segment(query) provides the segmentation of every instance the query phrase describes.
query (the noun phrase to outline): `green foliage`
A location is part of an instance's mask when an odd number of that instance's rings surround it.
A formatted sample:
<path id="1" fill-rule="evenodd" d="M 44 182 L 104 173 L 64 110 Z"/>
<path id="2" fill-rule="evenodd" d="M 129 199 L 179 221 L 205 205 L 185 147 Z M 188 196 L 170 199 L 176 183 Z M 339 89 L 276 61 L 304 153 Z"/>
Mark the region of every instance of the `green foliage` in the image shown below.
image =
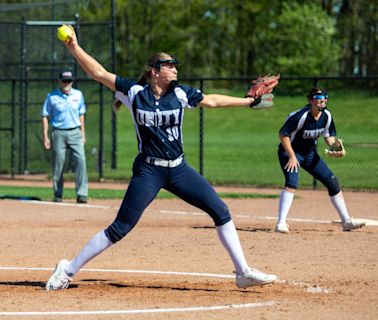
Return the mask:
<path id="1" fill-rule="evenodd" d="M 340 62 L 340 74 L 377 75 L 378 71 L 377 49 L 378 45 L 377 27 L 378 23 L 378 2 L 369 0 L 360 0 L 358 1 L 340 1 L 337 7 L 338 9 L 335 16 L 337 23 L 337 36 L 343 49 L 342 56 Z"/>
<path id="2" fill-rule="evenodd" d="M 337 68 L 340 51 L 338 46 L 333 37 L 336 31 L 333 20 L 315 3 L 300 5 L 294 2 L 292 3 L 283 3 L 283 9 L 276 22 L 271 24 L 270 27 L 264 35 L 264 39 L 259 39 L 266 54 L 262 54 L 258 58 L 261 65 L 264 66 L 264 72 L 273 72 L 288 75 L 318 76 L 326 74 L 329 75 L 336 74 L 338 70 Z"/>
<path id="3" fill-rule="evenodd" d="M 297 75 L 309 74 L 316 75 L 333 72 L 339 55 L 337 47 L 333 43 L 334 26 L 332 20 L 318 4 L 309 4 L 299 5 L 292 1 L 275 2 L 264 0 L 251 2 L 239 0 L 232 1 L 220 0 L 207 1 L 201 0 L 186 1 L 182 0 L 150 1 L 125 0 L 116 2 L 118 64 L 123 75 L 126 71 L 128 76 L 136 78 L 140 73 L 143 63 L 152 52 L 163 51 L 175 53 L 182 61 L 181 70 L 186 77 L 211 76 L 244 76 L 270 72 Z M 110 16 L 110 5 L 104 0 L 89 3 L 81 18 L 96 21 Z"/>
<path id="4" fill-rule="evenodd" d="M 176 53 L 182 62 L 182 74 L 188 77 L 209 76 L 233 77 L 238 76 L 251 76 L 263 73 L 280 73 L 284 75 L 317 75 L 352 74 L 373 75 L 378 73 L 378 63 L 376 57 L 377 41 L 377 1 L 365 0 L 356 1 L 264 0 L 247 1 L 243 0 L 167 0 L 163 1 L 143 0 L 115 0 L 117 72 L 135 78 L 139 75 L 143 64 L 152 51 L 166 51 Z M 27 20 L 75 20 L 78 12 L 79 23 L 111 21 L 112 17 L 112 0 L 90 0 L 44 1 L 28 0 L 24 1 L 8 0 L 0 5 L 0 21 L 22 22 L 22 16 Z M 13 75 L 18 68 L 9 69 L 9 62 L 17 64 L 21 62 L 21 25 L 0 25 L 3 29 L 0 33 L 0 40 L 7 49 L 0 53 L 0 60 L 5 62 L 1 75 Z M 55 38 L 51 32 L 47 36 L 36 27 L 36 34 L 27 34 L 26 41 L 30 41 L 26 49 L 28 62 L 33 55 L 39 62 L 51 60 L 50 52 L 53 47 Z M 88 49 L 88 43 L 93 42 L 93 50 L 88 51 L 106 65 L 111 56 L 101 41 L 111 44 L 107 34 L 108 29 L 84 33 L 80 41 Z"/>

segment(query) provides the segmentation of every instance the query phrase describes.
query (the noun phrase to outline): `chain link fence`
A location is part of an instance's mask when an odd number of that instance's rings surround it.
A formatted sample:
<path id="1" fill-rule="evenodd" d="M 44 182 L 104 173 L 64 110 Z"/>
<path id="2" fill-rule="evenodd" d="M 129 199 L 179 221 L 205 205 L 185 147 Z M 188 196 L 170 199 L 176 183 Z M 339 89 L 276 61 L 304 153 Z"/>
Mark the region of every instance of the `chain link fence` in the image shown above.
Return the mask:
<path id="1" fill-rule="evenodd" d="M 63 69 L 71 69 L 75 76 L 75 87 L 83 91 L 87 109 L 87 123 L 88 141 L 87 145 L 88 159 L 88 170 L 102 175 L 103 167 L 98 162 L 115 167 L 115 158 L 105 159 L 105 154 L 115 155 L 115 118 L 113 112 L 104 112 L 103 108 L 105 104 L 109 105 L 113 99 L 113 94 L 93 81 L 89 80 L 62 43 L 57 40 L 56 33 L 58 27 L 63 23 L 73 25 L 80 41 L 89 53 L 97 57 L 109 71 L 114 69 L 114 47 L 113 24 L 109 22 L 93 23 L 81 23 L 76 15 L 75 20 L 55 21 L 32 21 L 24 20 L 20 22 L 0 22 L 0 40 L 6 50 L 0 50 L 0 117 L 0 173 L 9 172 L 13 175 L 17 173 L 33 173 L 46 172 L 51 157 L 50 152 L 44 151 L 41 147 L 42 140 L 40 115 L 43 102 L 49 92 L 58 87 L 58 74 Z M 111 128 L 106 136 L 103 131 L 99 134 L 99 124 Z M 67 160 L 67 171 L 71 168 L 71 161 Z M 105 153 L 100 153 L 109 148 L 112 149 Z M 81 41 L 81 37 L 86 40 Z"/>
<path id="2" fill-rule="evenodd" d="M 137 152 L 134 127 L 127 110 L 121 111 L 116 118 L 112 111 L 113 93 L 87 77 L 77 65 L 62 43 L 56 39 L 56 28 L 64 22 L 74 25 L 83 47 L 109 70 L 114 68 L 113 23 L 81 23 L 77 16 L 74 20 L 58 21 L 24 21 L 17 23 L 0 22 L 0 40 L 6 50 L 0 50 L 0 173 L 13 176 L 19 174 L 50 173 L 51 154 L 43 149 L 40 111 L 47 93 L 57 87 L 57 75 L 62 68 L 71 68 L 76 76 L 75 86 L 83 91 L 87 107 L 86 123 L 87 141 L 86 149 L 88 170 L 90 179 L 130 179 L 132 162 Z M 267 186 L 281 186 L 283 181 L 276 154 L 278 142 L 278 130 L 289 113 L 306 105 L 305 93 L 314 85 L 326 88 L 330 96 L 329 107 L 334 116 L 338 135 L 344 139 L 348 154 L 346 158 L 340 160 L 326 159 L 331 168 L 339 178 L 344 188 L 359 189 L 378 189 L 378 136 L 377 97 L 378 77 L 361 78 L 325 77 L 312 78 L 298 77 L 283 77 L 276 91 L 275 107 L 268 111 L 255 111 L 247 109 L 223 109 L 213 110 L 200 108 L 186 112 L 184 129 L 185 153 L 189 163 L 213 183 L 223 184 Z M 243 96 L 249 79 L 224 79 L 204 78 L 200 79 L 183 79 L 185 83 L 201 88 L 205 93 L 216 92 Z M 316 185 L 310 176 L 301 173 L 301 186 L 310 186 Z M 319 153 L 325 147 L 319 139 Z M 71 170 L 69 154 L 66 169 Z"/>
<path id="3" fill-rule="evenodd" d="M 378 105 L 378 77 L 288 77 L 282 76 L 280 84 L 275 90 L 275 106 L 270 110 L 263 110 L 257 111 L 240 109 L 216 110 L 205 110 L 204 121 L 205 126 L 204 135 L 204 163 L 203 174 L 212 182 L 223 184 L 237 184 L 271 187 L 283 186 L 284 181 L 277 157 L 277 148 L 279 143 L 278 132 L 290 112 L 300 109 L 308 103 L 306 95 L 313 86 L 318 86 L 327 90 L 330 98 L 328 105 L 333 115 L 337 130 L 337 135 L 344 140 L 347 153 L 346 158 L 336 159 L 327 157 L 323 154 L 326 147 L 323 139 L 318 139 L 318 152 L 323 157 L 340 181 L 343 188 L 365 190 L 378 190 L 378 134 L 376 129 L 378 125 L 377 109 Z M 239 79 L 209 80 L 205 82 L 205 92 L 213 86 L 217 88 L 222 87 L 226 88 L 245 87 L 246 81 Z M 302 169 L 300 175 L 300 187 L 324 188 Z M 245 92 L 241 88 L 240 97 Z M 236 117 L 236 121 L 228 120 Z"/>
<path id="4" fill-rule="evenodd" d="M 372 90 L 359 90 L 369 86 L 368 82 L 377 81 L 376 78 L 347 79 L 343 78 L 283 78 L 276 92 L 275 105 L 271 110 L 253 111 L 248 108 L 236 109 L 219 109 L 215 110 L 199 108 L 186 112 L 184 130 L 185 152 L 189 162 L 213 183 L 222 184 L 268 186 L 280 186 L 283 181 L 276 154 L 278 143 L 278 131 L 289 113 L 306 105 L 305 93 L 314 85 L 327 88 L 330 97 L 329 107 L 334 117 L 339 137 L 344 139 L 348 155 L 342 159 L 326 159 L 331 168 L 339 178 L 344 188 L 357 189 L 378 189 L 378 134 L 376 130 L 378 123 L 376 114 L 378 99 L 376 92 Z M 19 97 L 21 91 L 19 80 L 1 80 L 0 109 L 0 174 L 50 172 L 50 152 L 45 151 L 42 146 L 42 133 L 40 111 L 47 92 L 56 86 L 55 79 L 27 79 L 27 102 L 25 111 Z M 112 111 L 113 93 L 93 80 L 79 78 L 75 84 L 85 95 L 87 107 L 86 123 L 87 141 L 86 149 L 88 169 L 91 179 L 106 178 L 110 179 L 117 178 L 128 179 L 131 175 L 131 165 L 137 152 L 134 128 L 129 112 L 125 107 L 117 116 L 117 148 L 113 148 L 112 127 Z M 228 93 L 232 89 L 246 87 L 246 80 L 222 79 L 192 79 L 184 82 L 202 88 L 206 94 L 214 91 Z M 310 176 L 303 172 L 300 181 L 302 186 L 313 186 L 314 182 Z M 322 154 L 326 144 L 319 138 L 318 152 Z M 114 158 L 118 158 L 117 167 L 111 166 Z M 304 87 L 300 90 L 296 87 L 298 82 Z"/>

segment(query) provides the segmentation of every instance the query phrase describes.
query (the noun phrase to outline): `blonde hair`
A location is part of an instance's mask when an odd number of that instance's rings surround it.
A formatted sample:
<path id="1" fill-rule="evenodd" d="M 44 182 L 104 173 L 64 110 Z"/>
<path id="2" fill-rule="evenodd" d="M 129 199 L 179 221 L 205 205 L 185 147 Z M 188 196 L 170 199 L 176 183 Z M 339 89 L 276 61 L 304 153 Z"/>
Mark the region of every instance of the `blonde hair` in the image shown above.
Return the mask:
<path id="1" fill-rule="evenodd" d="M 154 68 L 156 68 L 156 64 L 157 66 L 159 60 L 162 59 L 176 59 L 174 55 L 164 52 L 156 52 L 151 55 L 146 62 L 146 63 L 143 68 L 143 70 L 138 79 L 137 83 L 143 86 L 149 83 L 150 77 L 150 71 Z"/>

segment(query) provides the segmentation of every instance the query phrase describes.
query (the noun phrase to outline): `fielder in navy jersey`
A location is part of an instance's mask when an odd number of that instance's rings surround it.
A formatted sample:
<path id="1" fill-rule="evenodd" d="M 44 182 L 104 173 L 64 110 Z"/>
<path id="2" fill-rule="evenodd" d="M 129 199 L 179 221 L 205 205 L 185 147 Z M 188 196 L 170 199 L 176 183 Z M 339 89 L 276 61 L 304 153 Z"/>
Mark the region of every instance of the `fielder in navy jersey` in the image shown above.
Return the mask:
<path id="1" fill-rule="evenodd" d="M 198 173 L 187 164 L 183 152 L 182 124 L 185 110 L 199 106 L 208 107 L 221 107 L 248 106 L 256 100 L 252 97 L 242 98 L 215 94 L 205 95 L 199 90 L 185 85 L 178 84 L 177 75 L 178 61 L 174 55 L 166 53 L 156 53 L 149 58 L 141 75 L 137 82 L 121 77 L 109 72 L 100 64 L 80 47 L 74 34 L 65 44 L 77 61 L 89 76 L 116 92 L 116 101 L 120 101 L 129 108 L 135 127 L 139 152 L 133 164 L 133 174 L 122 203 L 114 222 L 94 236 L 72 261 L 61 260 L 46 285 L 46 290 L 57 290 L 67 288 L 74 275 L 89 261 L 128 234 L 137 223 L 143 212 L 162 188 L 167 190 L 189 203 L 205 211 L 212 218 L 220 241 L 227 251 L 236 269 L 236 285 L 240 288 L 267 284 L 276 281 L 277 276 L 264 273 L 249 266 L 245 258 L 236 229 L 227 206 L 219 197 L 211 185 Z"/>
<path id="2" fill-rule="evenodd" d="M 327 188 L 331 202 L 337 211 L 341 219 L 342 225 L 342 230 L 347 231 L 362 227 L 365 223 L 350 219 L 345 203 L 337 178 L 318 154 L 316 148 L 316 142 L 319 137 L 323 137 L 327 145 L 331 146 L 335 142 L 336 130 L 333 118 L 330 111 L 326 109 L 328 100 L 328 95 L 323 89 L 315 87 L 311 89 L 307 97 L 309 104 L 305 106 L 301 109 L 293 112 L 288 116 L 283 126 L 279 131 L 280 143 L 278 150 L 278 157 L 285 179 L 285 185 L 280 196 L 278 215 L 278 220 L 275 229 L 276 232 L 283 233 L 289 233 L 289 227 L 286 221 L 298 184 L 299 167 L 301 167 L 322 183 Z"/>

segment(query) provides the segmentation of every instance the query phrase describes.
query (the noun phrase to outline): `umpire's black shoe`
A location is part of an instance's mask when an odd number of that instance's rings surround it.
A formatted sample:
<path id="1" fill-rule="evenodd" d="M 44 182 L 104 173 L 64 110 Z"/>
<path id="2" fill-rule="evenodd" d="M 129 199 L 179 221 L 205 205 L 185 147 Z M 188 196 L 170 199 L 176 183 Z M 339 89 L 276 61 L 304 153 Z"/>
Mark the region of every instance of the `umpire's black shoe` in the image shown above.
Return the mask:
<path id="1" fill-rule="evenodd" d="M 53 202 L 62 202 L 62 198 L 60 197 L 54 197 Z"/>
<path id="2" fill-rule="evenodd" d="M 76 202 L 79 203 L 83 203 L 81 204 L 87 203 L 87 197 L 83 196 L 79 196 L 78 195 L 77 200 Z"/>

